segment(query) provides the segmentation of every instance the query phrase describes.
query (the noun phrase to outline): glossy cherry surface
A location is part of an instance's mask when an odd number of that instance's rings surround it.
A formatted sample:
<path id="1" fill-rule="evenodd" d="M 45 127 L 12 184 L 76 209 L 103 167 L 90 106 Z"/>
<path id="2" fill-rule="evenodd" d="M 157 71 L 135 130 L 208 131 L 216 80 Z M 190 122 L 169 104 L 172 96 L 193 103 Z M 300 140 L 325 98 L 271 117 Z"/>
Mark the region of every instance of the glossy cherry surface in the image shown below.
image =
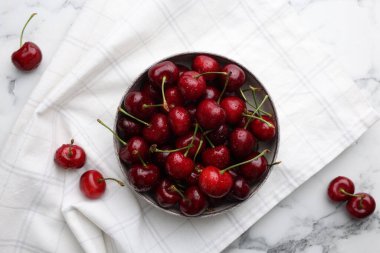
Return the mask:
<path id="1" fill-rule="evenodd" d="M 237 171 L 239 175 L 240 175 L 246 180 L 250 182 L 255 182 L 260 179 L 265 172 L 266 172 L 268 165 L 266 158 L 263 156 L 260 157 L 240 166 L 240 167 Z M 255 157 L 260 154 L 258 152 L 254 152 L 245 159 L 249 160 Z"/>
<path id="2" fill-rule="evenodd" d="M 220 125 L 218 128 L 207 134 L 208 137 L 214 145 L 223 145 L 228 139 L 230 132 L 229 127 L 225 124 Z"/>
<path id="3" fill-rule="evenodd" d="M 355 187 L 353 182 L 349 178 L 341 176 L 338 176 L 331 181 L 328 187 L 327 192 L 330 199 L 334 201 L 345 201 L 350 199 L 351 198 L 350 194 L 354 194 L 355 190 Z"/>
<path id="4" fill-rule="evenodd" d="M 168 139 L 170 135 L 170 130 L 168 117 L 164 114 L 160 113 L 157 113 L 152 116 L 149 126 L 144 127 L 142 134 L 144 138 L 147 142 L 157 144 L 161 144 L 165 143 Z"/>
<path id="5" fill-rule="evenodd" d="M 189 186 L 184 193 L 184 198 L 181 199 L 179 203 L 180 210 L 184 215 L 189 216 L 197 216 L 205 211 L 205 210 L 208 206 L 207 198 L 206 197 L 202 191 L 196 186 Z"/>
<path id="6" fill-rule="evenodd" d="M 375 211 L 376 207 L 376 203 L 373 197 L 370 195 L 366 193 L 355 193 L 356 196 L 349 199 L 346 205 L 347 210 L 350 215 L 356 218 L 363 218 L 367 217 L 373 213 Z"/>
<path id="7" fill-rule="evenodd" d="M 199 73 L 194 71 L 188 71 L 183 73 L 180 77 L 178 81 L 178 86 L 181 93 L 185 100 L 186 101 L 192 101 L 196 100 L 204 95 L 206 90 L 206 82 L 203 76 L 196 77 L 200 74 Z"/>
<path id="8" fill-rule="evenodd" d="M 266 115 L 261 116 L 265 121 L 260 120 L 258 119 L 254 119 L 250 124 L 249 128 L 253 135 L 258 139 L 262 141 L 268 141 L 272 140 L 275 137 L 276 133 L 276 127 L 274 122 L 272 118 Z"/>
<path id="9" fill-rule="evenodd" d="M 166 160 L 165 168 L 168 175 L 177 180 L 183 180 L 187 178 L 190 175 L 194 168 L 194 164 L 193 160 L 187 157 L 182 153 L 178 151 L 169 154 Z"/>
<path id="10" fill-rule="evenodd" d="M 244 200 L 248 198 L 249 196 L 250 191 L 250 187 L 248 183 L 244 178 L 238 177 L 234 182 L 233 186 L 232 187 L 231 193 L 234 198 L 238 200 Z"/>
<path id="11" fill-rule="evenodd" d="M 163 61 L 151 67 L 148 71 L 148 76 L 151 82 L 160 90 L 164 76 L 166 79 L 165 83 L 170 85 L 178 81 L 179 71 L 178 67 L 172 62 L 170 61 Z"/>
<path id="12" fill-rule="evenodd" d="M 225 72 L 230 74 L 230 75 L 227 87 L 227 91 L 235 91 L 237 90 L 244 84 L 245 80 L 246 77 L 244 72 L 240 67 L 235 64 L 227 64 L 227 65 L 223 67 L 222 72 Z M 225 79 L 225 78 L 226 77 L 222 78 Z M 224 84 L 224 79 L 223 82 Z"/>
<path id="13" fill-rule="evenodd" d="M 196 118 L 199 124 L 205 129 L 215 129 L 219 127 L 223 124 L 225 123 L 226 117 L 226 113 L 224 110 L 215 100 L 211 99 L 204 99 L 198 104 L 196 112 Z"/>
<path id="14" fill-rule="evenodd" d="M 220 70 L 220 66 L 219 64 L 213 57 L 205 55 L 198 55 L 193 59 L 192 68 L 192 69 L 200 73 L 209 72 L 219 72 Z M 215 74 L 209 74 L 204 76 L 206 80 L 213 80 L 218 76 Z"/>
<path id="15" fill-rule="evenodd" d="M 215 198 L 219 198 L 223 197 L 227 195 L 231 189 L 233 184 L 233 178 L 231 174 L 227 171 L 223 173 L 217 168 L 213 166 L 207 166 L 201 171 L 199 178 L 199 185 L 202 191 L 211 197 Z"/>
<path id="16" fill-rule="evenodd" d="M 226 114 L 226 123 L 232 124 L 233 125 L 238 124 L 242 117 L 243 112 L 247 109 L 246 108 L 245 101 L 238 97 L 234 96 L 224 98 L 219 105 L 225 110 Z"/>
<path id="17" fill-rule="evenodd" d="M 156 110 L 156 108 L 154 107 L 144 107 L 144 104 L 148 105 L 152 105 L 155 103 L 154 102 L 151 98 L 144 94 L 139 91 L 132 91 L 127 94 L 124 99 L 124 106 L 125 110 L 134 116 L 135 116 L 141 119 L 149 119 L 153 114 Z"/>
<path id="18" fill-rule="evenodd" d="M 11 58 L 14 65 L 20 70 L 25 71 L 29 71 L 34 69 L 37 68 L 42 60 L 42 53 L 40 49 L 35 43 L 31 42 L 26 42 L 22 45 L 23 46 L 13 53 Z"/>
<path id="19" fill-rule="evenodd" d="M 127 173 L 129 182 L 133 185 L 136 191 L 143 192 L 149 191 L 152 187 L 156 185 L 158 181 L 160 176 L 160 172 L 159 168 L 155 165 L 151 163 L 146 164 L 136 163 L 131 166 Z"/>
<path id="20" fill-rule="evenodd" d="M 161 207 L 168 208 L 174 206 L 181 198 L 181 197 L 177 191 L 172 190 L 173 183 L 167 179 L 164 179 L 159 183 L 155 189 L 155 198 L 157 202 Z"/>
<path id="21" fill-rule="evenodd" d="M 216 101 L 218 100 L 221 94 L 221 91 L 215 87 L 213 86 L 207 86 L 205 92 L 204 97 L 203 95 L 203 99 L 212 99 Z"/>
<path id="22" fill-rule="evenodd" d="M 219 145 L 221 146 L 211 147 L 206 149 L 202 154 L 202 164 L 205 166 L 209 166 L 209 165 L 222 169 L 226 168 L 230 163 L 230 152 L 227 146 L 223 145 Z"/>
<path id="23" fill-rule="evenodd" d="M 191 115 L 190 114 L 185 108 L 178 106 L 171 109 L 168 115 L 171 129 L 175 135 L 180 136 L 185 134 L 188 133 L 192 125 Z"/>
<path id="24" fill-rule="evenodd" d="M 148 158 L 149 152 L 149 147 L 147 143 L 143 138 L 138 136 L 133 136 L 135 137 L 130 138 L 125 146 L 122 146 L 119 151 L 119 156 L 121 160 L 125 163 L 129 164 L 138 162 L 140 161 L 139 156 L 143 159 L 145 160 Z"/>
<path id="25" fill-rule="evenodd" d="M 64 144 L 56 150 L 54 159 L 56 163 L 56 164 L 65 169 L 73 168 L 76 169 L 83 167 L 86 161 L 86 154 L 83 148 L 77 145 L 73 145 L 74 141 L 72 139 L 71 144 Z"/>
<path id="26" fill-rule="evenodd" d="M 250 132 L 243 128 L 235 128 L 230 134 L 229 138 L 230 144 L 230 149 L 232 154 L 237 158 L 244 158 L 250 154 L 253 150 L 256 144 L 256 140 Z"/>
<path id="27" fill-rule="evenodd" d="M 85 196 L 91 199 L 95 199 L 98 198 L 103 195 L 104 191 L 105 193 L 106 185 L 105 180 L 100 172 L 96 170 L 89 170 L 82 174 L 82 175 L 80 179 L 80 189 Z"/>
<path id="28" fill-rule="evenodd" d="M 125 139 L 129 138 L 133 136 L 140 135 L 141 131 L 142 133 L 142 128 L 141 124 L 138 123 L 131 119 L 123 117 L 120 116 L 117 122 L 117 132 L 119 136 L 123 139 Z"/>
<path id="29" fill-rule="evenodd" d="M 182 136 L 177 138 L 175 144 L 176 148 L 182 148 L 188 146 L 192 141 L 193 137 L 193 133 L 191 130 L 190 132 Z M 195 136 L 193 143 L 193 147 L 190 148 L 187 156 L 193 158 L 200 144 L 202 137 L 202 135 L 198 132 Z M 205 147 L 205 143 L 202 143 L 202 145 L 200 149 L 200 153 L 202 153 Z"/>
<path id="30" fill-rule="evenodd" d="M 184 104 L 184 99 L 178 87 L 174 86 L 173 87 L 169 87 L 166 89 L 165 90 L 164 94 L 169 108 L 172 108 L 178 106 L 183 106 Z"/>

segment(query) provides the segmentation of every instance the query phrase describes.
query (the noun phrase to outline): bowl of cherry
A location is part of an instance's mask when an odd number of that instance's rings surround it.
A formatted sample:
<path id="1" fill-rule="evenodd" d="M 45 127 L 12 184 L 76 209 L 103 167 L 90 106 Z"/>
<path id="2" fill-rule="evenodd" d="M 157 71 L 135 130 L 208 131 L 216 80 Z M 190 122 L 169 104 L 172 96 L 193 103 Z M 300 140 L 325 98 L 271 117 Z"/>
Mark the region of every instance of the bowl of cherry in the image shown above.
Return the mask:
<path id="1" fill-rule="evenodd" d="M 189 217 L 202 217 L 220 214 L 238 205 L 255 194 L 265 181 L 274 165 L 279 143 L 279 127 L 275 107 L 266 89 L 249 70 L 240 64 L 223 56 L 206 53 L 185 53 L 172 56 L 155 63 L 140 75 L 122 97 L 117 113 L 113 130 L 100 120 L 97 120 L 114 134 L 115 150 L 122 170 L 127 178 L 127 185 L 141 197 L 156 207 L 168 213 Z"/>

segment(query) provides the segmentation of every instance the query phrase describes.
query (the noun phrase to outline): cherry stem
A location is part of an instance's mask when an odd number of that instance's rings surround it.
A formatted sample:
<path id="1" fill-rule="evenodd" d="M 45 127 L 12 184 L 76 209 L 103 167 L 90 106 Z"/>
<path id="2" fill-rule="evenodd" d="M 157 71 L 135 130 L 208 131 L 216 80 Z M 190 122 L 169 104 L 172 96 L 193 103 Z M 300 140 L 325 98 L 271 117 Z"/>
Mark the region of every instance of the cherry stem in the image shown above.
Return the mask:
<path id="1" fill-rule="evenodd" d="M 192 138 L 191 142 L 190 142 L 189 146 L 186 151 L 185 150 L 184 156 L 187 156 L 189 151 L 193 145 L 195 137 L 196 137 L 196 133 L 197 133 L 199 126 L 197 122 L 195 125 L 195 127 L 194 132 Z"/>
<path id="2" fill-rule="evenodd" d="M 198 79 L 200 76 L 212 74 L 217 74 L 226 76 L 229 74 L 226 72 L 203 72 L 205 73 L 201 73 L 193 77 L 196 79 Z"/>
<path id="3" fill-rule="evenodd" d="M 254 96 L 253 95 L 254 99 L 256 105 L 254 105 L 250 102 L 248 100 L 244 93 L 244 91 L 248 91 L 252 89 L 248 89 L 244 90 L 240 89 L 240 93 L 243 98 L 247 104 L 253 108 L 255 110 L 257 109 L 257 100 L 255 100 L 256 97 Z M 269 113 L 260 108 L 259 107 L 259 112 L 271 117 L 272 117 L 272 114 Z M 261 88 L 256 88 L 252 87 L 255 89 L 259 89 Z"/>
<path id="4" fill-rule="evenodd" d="M 243 114 L 243 116 L 249 117 L 255 119 L 257 119 L 263 122 L 269 126 L 269 127 L 274 128 L 274 125 L 271 123 L 260 117 L 259 117 L 252 115 L 247 114 Z"/>
<path id="5" fill-rule="evenodd" d="M 121 181 L 117 179 L 113 178 L 101 178 L 97 180 L 98 182 L 98 183 L 108 180 L 114 181 L 118 183 L 119 185 L 123 187 L 124 186 L 125 186 L 124 182 Z"/>
<path id="6" fill-rule="evenodd" d="M 143 106 L 142 106 L 144 109 L 152 107 L 162 107 L 165 105 L 163 104 L 143 104 Z"/>
<path id="7" fill-rule="evenodd" d="M 198 147 L 194 156 L 193 161 L 196 161 L 197 156 L 202 146 L 204 141 L 202 140 L 204 139 L 201 139 Z"/>
<path id="8" fill-rule="evenodd" d="M 356 194 L 352 194 L 346 191 L 342 188 L 339 188 L 339 192 L 340 192 L 345 195 L 352 197 L 360 197 L 362 200 L 363 196 L 364 195 Z"/>
<path id="9" fill-rule="evenodd" d="M 267 165 L 268 166 L 274 166 L 279 164 L 283 162 L 280 161 L 277 161 L 272 163 Z"/>
<path id="10" fill-rule="evenodd" d="M 73 154 L 72 151 L 72 146 L 74 143 L 74 139 L 71 139 L 71 140 L 68 152 L 68 157 L 71 158 Z"/>
<path id="11" fill-rule="evenodd" d="M 149 127 L 150 125 L 150 124 L 140 119 L 125 111 L 123 108 L 119 107 L 118 106 L 118 110 L 125 115 L 135 120 L 144 125 Z"/>
<path id="12" fill-rule="evenodd" d="M 250 159 L 236 164 L 230 166 L 220 171 L 221 175 L 222 174 L 227 171 L 236 167 L 246 164 L 259 158 L 264 155 L 268 152 L 270 152 L 270 150 L 266 149 L 264 150 L 259 154 L 253 158 Z"/>
<path id="13" fill-rule="evenodd" d="M 140 161 L 143 166 L 143 167 L 147 167 L 147 165 L 137 150 L 133 150 L 132 153 L 132 154 L 137 155 Z"/>
<path id="14" fill-rule="evenodd" d="M 222 91 L 217 101 L 218 105 L 219 104 L 226 90 L 229 80 L 231 73 L 230 71 L 226 76 L 226 78 L 224 86 Z"/>
<path id="15" fill-rule="evenodd" d="M 204 131 L 202 127 L 200 125 L 200 129 L 202 133 L 202 134 L 205 138 L 211 147 L 214 148 L 215 146 L 208 137 L 207 134 L 211 132 L 209 131 Z"/>
<path id="16" fill-rule="evenodd" d="M 163 103 L 162 105 L 165 110 L 169 112 L 169 108 L 166 100 L 165 94 L 164 91 L 165 93 L 165 88 L 164 88 L 166 80 L 166 76 L 163 76 L 161 88 L 162 97 Z"/>
<path id="17" fill-rule="evenodd" d="M 38 14 L 36 13 L 32 13 L 31 15 L 25 24 L 22 30 L 20 38 L 20 49 L 22 46 L 22 42 L 24 31 L 31 19 L 36 15 Z"/>
<path id="18" fill-rule="evenodd" d="M 156 144 L 152 144 L 149 149 L 151 153 L 170 153 L 179 151 L 187 149 L 190 147 L 190 148 L 194 145 L 190 145 L 176 149 L 168 150 L 164 150 L 158 149 Z"/>
<path id="19" fill-rule="evenodd" d="M 185 197 L 183 193 L 174 185 L 171 185 L 168 189 L 174 192 L 176 192 L 180 195 L 182 199 L 185 199 Z"/>
<path id="20" fill-rule="evenodd" d="M 121 143 L 125 146 L 127 143 L 118 136 L 116 132 L 115 132 L 102 121 L 99 119 L 97 119 L 98 124 L 99 123 L 111 132 L 119 141 Z"/>

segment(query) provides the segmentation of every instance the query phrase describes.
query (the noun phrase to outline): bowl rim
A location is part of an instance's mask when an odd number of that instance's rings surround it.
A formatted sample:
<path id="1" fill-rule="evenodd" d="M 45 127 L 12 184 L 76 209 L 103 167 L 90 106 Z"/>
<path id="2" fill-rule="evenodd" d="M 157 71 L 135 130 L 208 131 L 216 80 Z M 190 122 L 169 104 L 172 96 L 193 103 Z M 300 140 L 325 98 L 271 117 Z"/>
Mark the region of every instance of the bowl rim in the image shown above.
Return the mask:
<path id="1" fill-rule="evenodd" d="M 203 51 L 191 51 L 187 52 L 177 53 L 154 62 L 146 68 L 133 80 L 131 85 L 126 90 L 123 94 L 119 103 L 118 102 L 118 107 L 122 105 L 125 97 L 138 83 L 148 72 L 151 67 L 163 61 L 170 61 L 172 58 L 201 55 L 207 55 L 213 57 L 221 58 L 231 64 L 231 63 L 235 64 L 243 69 L 245 73 L 251 75 L 255 81 L 260 85 L 266 95 L 268 95 L 268 100 L 273 111 L 273 118 L 276 124 L 277 130 L 275 138 L 273 142 L 274 148 L 269 152 L 273 153 L 272 164 L 276 160 L 278 153 L 280 141 L 280 129 L 277 110 L 270 94 L 266 88 L 251 71 L 241 64 L 236 61 L 222 55 Z M 241 205 L 254 196 L 267 180 L 272 170 L 273 165 L 268 166 L 262 177 L 246 199 L 241 201 L 233 202 L 224 209 L 208 213 L 203 213 L 197 216 L 187 216 L 179 212 L 178 213 L 160 206 L 154 201 L 146 196 L 145 193 L 137 192 L 129 181 L 125 170 L 125 166 L 119 157 L 118 150 L 120 145 L 119 140 L 115 137 L 113 137 L 114 149 L 115 155 L 116 155 L 119 167 L 126 178 L 126 183 L 128 187 L 134 194 L 148 202 L 152 206 L 171 215 L 174 215 L 178 217 L 189 218 L 201 218 L 212 217 L 217 215 L 224 214 L 231 210 L 236 208 Z M 119 112 L 117 107 L 114 121 L 113 130 L 117 133 L 117 124 Z"/>

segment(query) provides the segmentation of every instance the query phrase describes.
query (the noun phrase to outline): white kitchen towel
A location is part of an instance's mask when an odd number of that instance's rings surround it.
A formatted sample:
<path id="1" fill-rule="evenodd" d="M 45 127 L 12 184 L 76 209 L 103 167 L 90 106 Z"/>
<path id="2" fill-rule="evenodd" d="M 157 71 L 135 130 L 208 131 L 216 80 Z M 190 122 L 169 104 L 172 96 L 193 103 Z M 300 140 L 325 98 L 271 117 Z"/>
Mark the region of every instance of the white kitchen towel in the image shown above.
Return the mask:
<path id="1" fill-rule="evenodd" d="M 134 1 L 130 0 L 92 0 L 86 4 L 18 119 L 1 155 L 0 184 L 0 252 L 217 252 L 223 249 L 280 201 L 328 163 L 352 143 L 376 121 L 377 115 L 361 95 L 357 87 L 340 69 L 335 62 L 300 24 L 298 17 L 285 0 L 272 1 L 262 0 L 248 1 L 206 0 L 202 1 L 174 0 L 165 1 L 155 0 Z M 147 67 L 161 58 L 177 53 L 189 51 L 205 51 L 227 56 L 241 63 L 251 70 L 268 89 L 278 110 L 281 132 L 279 159 L 283 162 L 274 169 L 269 178 L 256 195 L 239 207 L 225 214 L 214 217 L 188 219 L 169 215 L 148 205 L 128 189 L 109 184 L 105 195 L 99 200 L 88 200 L 79 192 L 79 177 L 85 170 L 96 168 L 108 176 L 124 178 L 114 154 L 112 136 L 95 121 L 98 117 L 112 125 L 121 96 L 137 76 Z M 72 137 L 87 151 L 88 160 L 84 169 L 69 171 L 58 168 L 53 161 L 54 151 L 63 143 L 67 143 Z"/>

